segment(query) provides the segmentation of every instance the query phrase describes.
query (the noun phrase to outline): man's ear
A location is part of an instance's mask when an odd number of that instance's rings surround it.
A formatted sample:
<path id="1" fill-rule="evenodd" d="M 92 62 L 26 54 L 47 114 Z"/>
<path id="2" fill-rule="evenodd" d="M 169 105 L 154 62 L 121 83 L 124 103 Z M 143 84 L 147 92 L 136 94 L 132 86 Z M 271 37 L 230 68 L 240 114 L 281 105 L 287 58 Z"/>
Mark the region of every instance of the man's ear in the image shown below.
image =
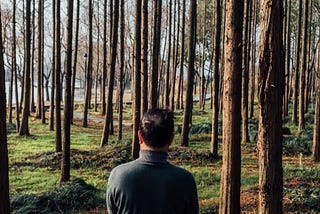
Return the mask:
<path id="1" fill-rule="evenodd" d="M 143 142 L 142 134 L 140 130 L 138 130 L 138 134 L 139 144 L 142 144 Z"/>

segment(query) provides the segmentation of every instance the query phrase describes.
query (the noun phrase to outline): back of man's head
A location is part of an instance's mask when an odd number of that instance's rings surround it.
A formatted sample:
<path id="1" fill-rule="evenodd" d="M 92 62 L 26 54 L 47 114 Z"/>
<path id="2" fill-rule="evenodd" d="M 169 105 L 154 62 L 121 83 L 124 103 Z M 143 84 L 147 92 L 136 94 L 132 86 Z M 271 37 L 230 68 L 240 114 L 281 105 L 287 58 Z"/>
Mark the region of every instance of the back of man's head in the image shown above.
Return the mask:
<path id="1" fill-rule="evenodd" d="M 140 127 L 139 127 L 144 143 L 149 146 L 156 148 L 160 148 L 164 146 L 169 143 L 173 136 L 174 126 L 174 117 L 172 112 L 168 110 L 162 109 L 151 109 L 146 112 L 143 116 L 140 123 Z"/>

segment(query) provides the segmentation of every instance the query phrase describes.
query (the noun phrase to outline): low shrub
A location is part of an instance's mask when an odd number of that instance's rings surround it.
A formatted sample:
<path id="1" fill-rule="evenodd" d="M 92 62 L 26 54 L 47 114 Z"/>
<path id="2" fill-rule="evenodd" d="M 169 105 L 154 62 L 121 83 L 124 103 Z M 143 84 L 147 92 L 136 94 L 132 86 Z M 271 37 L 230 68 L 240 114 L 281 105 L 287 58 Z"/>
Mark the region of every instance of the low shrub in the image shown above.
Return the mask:
<path id="1" fill-rule="evenodd" d="M 75 179 L 75 180 L 62 186 L 51 192 L 43 193 L 39 195 L 29 194 L 24 194 L 14 195 L 11 202 L 12 212 L 13 214 L 28 213 L 61 213 L 84 210 L 89 210 L 95 208 L 100 204 L 102 204 L 104 200 L 97 196 L 98 190 L 81 179 Z"/>

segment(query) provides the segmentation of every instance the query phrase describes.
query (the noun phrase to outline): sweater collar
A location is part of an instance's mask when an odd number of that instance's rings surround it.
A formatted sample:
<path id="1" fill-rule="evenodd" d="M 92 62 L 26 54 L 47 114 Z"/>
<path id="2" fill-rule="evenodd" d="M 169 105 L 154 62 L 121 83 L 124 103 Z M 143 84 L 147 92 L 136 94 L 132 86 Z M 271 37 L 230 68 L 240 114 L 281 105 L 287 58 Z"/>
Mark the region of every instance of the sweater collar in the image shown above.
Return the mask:
<path id="1" fill-rule="evenodd" d="M 167 163 L 167 161 L 168 153 L 163 151 L 145 150 L 140 150 L 139 160 L 144 161 L 156 163 Z"/>

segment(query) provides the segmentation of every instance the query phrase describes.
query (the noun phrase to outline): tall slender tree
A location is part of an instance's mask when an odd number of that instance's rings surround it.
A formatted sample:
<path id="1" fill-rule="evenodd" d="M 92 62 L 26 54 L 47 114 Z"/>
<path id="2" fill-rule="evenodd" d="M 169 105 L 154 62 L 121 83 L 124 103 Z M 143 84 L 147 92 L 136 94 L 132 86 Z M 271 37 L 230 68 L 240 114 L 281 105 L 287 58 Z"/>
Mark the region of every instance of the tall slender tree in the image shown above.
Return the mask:
<path id="1" fill-rule="evenodd" d="M 299 87 L 299 120 L 298 127 L 300 131 L 305 128 L 305 121 L 304 117 L 305 111 L 305 92 L 304 94 L 305 86 L 305 76 L 308 71 L 307 72 L 308 66 L 307 67 L 308 60 L 307 56 L 308 36 L 308 14 L 309 0 L 304 0 L 304 5 L 303 32 L 302 39 L 303 37 L 302 46 L 302 51 L 300 76 Z"/>
<path id="2" fill-rule="evenodd" d="M 240 134 L 241 116 L 239 113 L 241 110 L 241 101 L 242 55 L 242 46 L 241 48 L 243 23 L 244 4 L 244 0 L 232 0 L 230 1 L 226 1 L 226 35 L 224 41 L 224 78 L 223 101 L 223 134 L 222 138 L 223 144 L 223 158 L 220 188 L 220 192 L 219 213 L 240 213 L 240 173 L 241 169 Z"/>
<path id="3" fill-rule="evenodd" d="M 119 96 L 119 111 L 118 120 L 119 124 L 118 131 L 118 139 L 121 140 L 122 138 L 122 131 L 123 111 L 123 100 L 124 86 L 123 88 L 124 82 L 124 63 L 125 58 L 124 51 L 125 29 L 125 15 L 124 0 L 120 0 L 120 15 L 121 13 L 120 20 L 120 66 L 118 78 Z"/>
<path id="4" fill-rule="evenodd" d="M 262 45 L 260 46 L 259 79 L 258 97 L 259 107 L 259 121 L 258 142 L 259 164 L 259 213 L 282 213 L 283 178 L 282 159 L 282 109 L 285 77 L 284 72 L 283 34 L 283 1 L 273 0 L 262 0 L 260 6 L 261 10 L 261 33 L 260 40 Z"/>
<path id="5" fill-rule="evenodd" d="M 51 96 L 50 101 L 49 126 L 49 130 L 52 131 L 54 130 L 54 113 L 55 105 L 54 107 L 55 101 L 55 89 L 56 67 L 56 57 L 55 59 L 56 51 L 56 40 L 55 42 L 56 37 L 55 24 L 56 26 L 55 15 L 56 0 L 52 0 L 52 10 L 53 28 L 54 28 L 53 32 L 53 36 L 52 43 L 53 41 L 52 56 L 52 65 L 51 84 Z"/>
<path id="6" fill-rule="evenodd" d="M 134 53 L 135 55 L 135 59 L 134 78 L 134 93 L 133 100 L 134 98 L 133 109 L 133 123 L 132 144 L 132 155 L 135 159 L 139 157 L 139 152 L 140 148 L 139 144 L 138 133 L 140 119 L 141 95 L 141 77 L 140 73 L 141 65 L 141 14 L 141 2 L 140 0 L 136 0 L 135 28 L 135 49 Z"/>
<path id="7" fill-rule="evenodd" d="M 101 114 L 104 115 L 105 115 L 106 111 L 106 106 L 105 91 L 107 76 L 107 0 L 104 0 L 104 12 L 103 31 L 103 62 L 102 81 L 102 91 L 101 89 L 102 95 Z"/>
<path id="8" fill-rule="evenodd" d="M 104 126 L 103 133 L 100 145 L 103 146 L 107 145 L 109 134 L 113 111 L 112 107 L 113 101 L 113 92 L 115 75 L 116 65 L 117 48 L 118 38 L 118 32 L 119 12 L 119 1 L 115 1 L 114 6 L 114 17 L 112 25 L 113 25 L 112 38 L 112 46 L 111 63 L 108 81 L 108 88 L 107 105 L 105 121 Z"/>
<path id="9" fill-rule="evenodd" d="M 74 110 L 75 92 L 75 87 L 77 71 L 77 62 L 78 54 L 79 32 L 80 14 L 80 0 L 77 0 L 76 13 L 76 24 L 75 39 L 74 56 L 73 60 L 72 79 L 71 97 L 72 101 L 72 107 Z M 71 123 L 73 123 L 73 109 L 71 112 Z"/>
<path id="10" fill-rule="evenodd" d="M 215 26 L 214 47 L 214 82 L 213 101 L 212 116 L 213 114 L 212 121 L 212 128 L 211 147 L 211 152 L 215 157 L 218 156 L 218 126 L 219 104 L 219 72 L 220 50 L 221 36 L 222 14 L 221 0 L 217 0 L 216 2 L 215 19 Z"/>
<path id="11" fill-rule="evenodd" d="M 64 121 L 63 125 L 64 131 L 62 149 L 61 174 L 60 182 L 70 181 L 70 129 L 71 123 L 72 101 L 71 87 L 72 69 L 72 34 L 73 26 L 72 28 L 73 22 L 73 0 L 68 0 L 67 19 L 67 23 L 66 30 L 67 34 L 66 41 L 66 66 L 65 85 L 64 96 L 65 94 L 64 105 Z"/>
<path id="12" fill-rule="evenodd" d="M 302 12 L 302 0 L 299 0 L 299 6 L 298 25 L 297 30 L 296 49 L 295 66 L 294 83 L 293 88 L 292 107 L 292 121 L 296 123 L 298 122 L 297 116 L 298 102 L 299 76 L 300 66 L 300 58 L 301 38 Z"/>
<path id="13" fill-rule="evenodd" d="M 29 130 L 29 121 L 30 97 L 30 63 L 31 55 L 30 51 L 31 45 L 31 25 L 30 21 L 31 13 L 31 0 L 26 0 L 25 32 L 25 49 L 24 70 L 24 83 L 23 106 L 22 119 L 21 128 L 19 134 L 19 135 L 23 136 L 27 136 L 30 135 Z"/>
<path id="14" fill-rule="evenodd" d="M 18 133 L 20 128 L 19 107 L 19 99 L 18 92 L 17 73 L 17 69 L 16 50 L 16 0 L 13 0 L 13 9 L 12 28 L 12 69 L 14 81 L 15 93 L 15 110 L 16 126 L 16 130 Z"/>
<path id="15" fill-rule="evenodd" d="M 247 0 L 245 1 L 244 14 L 244 19 L 243 46 L 242 44 L 243 49 L 243 53 L 242 59 L 243 57 L 242 68 L 242 98 L 241 102 L 242 126 L 242 143 L 245 143 L 249 141 L 248 128 L 248 94 L 249 72 L 249 58 L 250 54 L 248 54 L 250 51 L 249 46 L 250 42 L 249 40 L 250 36 L 249 34 L 250 12 L 250 4 L 251 0 Z"/>
<path id="16" fill-rule="evenodd" d="M 86 69 L 86 77 L 85 96 L 85 101 L 83 115 L 83 119 L 82 123 L 83 127 L 87 127 L 88 125 L 88 109 L 90 108 L 91 98 L 91 90 L 92 74 L 92 70 L 93 46 L 93 8 L 92 1 L 94 0 L 89 0 L 89 8 L 88 6 L 89 14 L 89 30 L 88 35 L 89 33 L 88 40 L 88 45 L 89 43 L 88 52 L 88 63 L 89 64 L 85 65 Z"/>
<path id="17" fill-rule="evenodd" d="M 180 60 L 179 77 L 178 84 L 178 88 L 177 101 L 176 108 L 178 109 L 182 108 L 183 94 L 183 79 L 184 61 L 184 57 L 185 51 L 184 53 L 185 43 L 185 22 L 186 4 L 186 0 L 183 0 L 182 9 L 182 18 L 181 41 L 181 45 Z"/>
<path id="18" fill-rule="evenodd" d="M 5 71 L 3 55 L 4 51 L 3 46 L 2 32 L 1 9 L 1 4 L 0 6 L 0 94 L 3 94 L 0 97 L 0 170 L 0 196 L 1 204 L 0 209 L 0 213 L 10 213 L 9 187 L 9 178 L 8 157 L 7 139 L 6 120 L 6 113 L 5 78 Z"/>
<path id="19" fill-rule="evenodd" d="M 160 48 L 161 32 L 161 27 L 162 7 L 162 0 L 156 0 L 158 1 L 154 1 L 154 22 L 153 49 L 152 61 L 151 80 L 151 88 L 149 98 L 149 108 L 155 108 L 157 107 L 158 99 L 158 83 L 159 63 Z"/>
<path id="20" fill-rule="evenodd" d="M 39 0 L 38 3 L 38 41 L 37 63 L 37 95 L 36 114 L 36 118 L 39 119 L 41 118 L 42 106 L 42 99 L 43 93 L 42 95 L 43 77 L 43 65 L 42 50 L 43 52 L 42 45 L 42 30 L 43 32 L 42 25 L 42 18 L 43 0 Z"/>
<path id="21" fill-rule="evenodd" d="M 189 36 L 190 34 L 189 43 L 188 57 L 189 63 L 188 65 L 187 84 L 186 98 L 185 105 L 183 123 L 181 145 L 184 146 L 188 146 L 189 125 L 191 120 L 193 104 L 193 88 L 195 69 L 195 56 L 196 36 L 196 32 L 197 10 L 197 1 L 195 0 L 191 0 L 190 3 L 190 29 Z"/>
<path id="22" fill-rule="evenodd" d="M 142 73 L 141 77 L 142 81 L 141 94 L 141 113 L 143 113 L 147 111 L 148 105 L 148 0 L 143 0 L 142 3 L 142 46 L 141 65 Z"/>
<path id="23" fill-rule="evenodd" d="M 60 38 L 61 34 L 61 28 L 60 30 L 61 21 L 60 12 L 61 4 L 60 0 L 56 0 L 55 9 L 55 16 L 56 14 L 55 21 L 55 51 L 55 83 L 56 88 L 55 99 L 55 113 L 56 117 L 55 130 L 56 152 L 60 152 L 62 151 L 62 147 L 61 126 L 61 85 L 60 81 L 61 75 L 61 42 Z"/>

